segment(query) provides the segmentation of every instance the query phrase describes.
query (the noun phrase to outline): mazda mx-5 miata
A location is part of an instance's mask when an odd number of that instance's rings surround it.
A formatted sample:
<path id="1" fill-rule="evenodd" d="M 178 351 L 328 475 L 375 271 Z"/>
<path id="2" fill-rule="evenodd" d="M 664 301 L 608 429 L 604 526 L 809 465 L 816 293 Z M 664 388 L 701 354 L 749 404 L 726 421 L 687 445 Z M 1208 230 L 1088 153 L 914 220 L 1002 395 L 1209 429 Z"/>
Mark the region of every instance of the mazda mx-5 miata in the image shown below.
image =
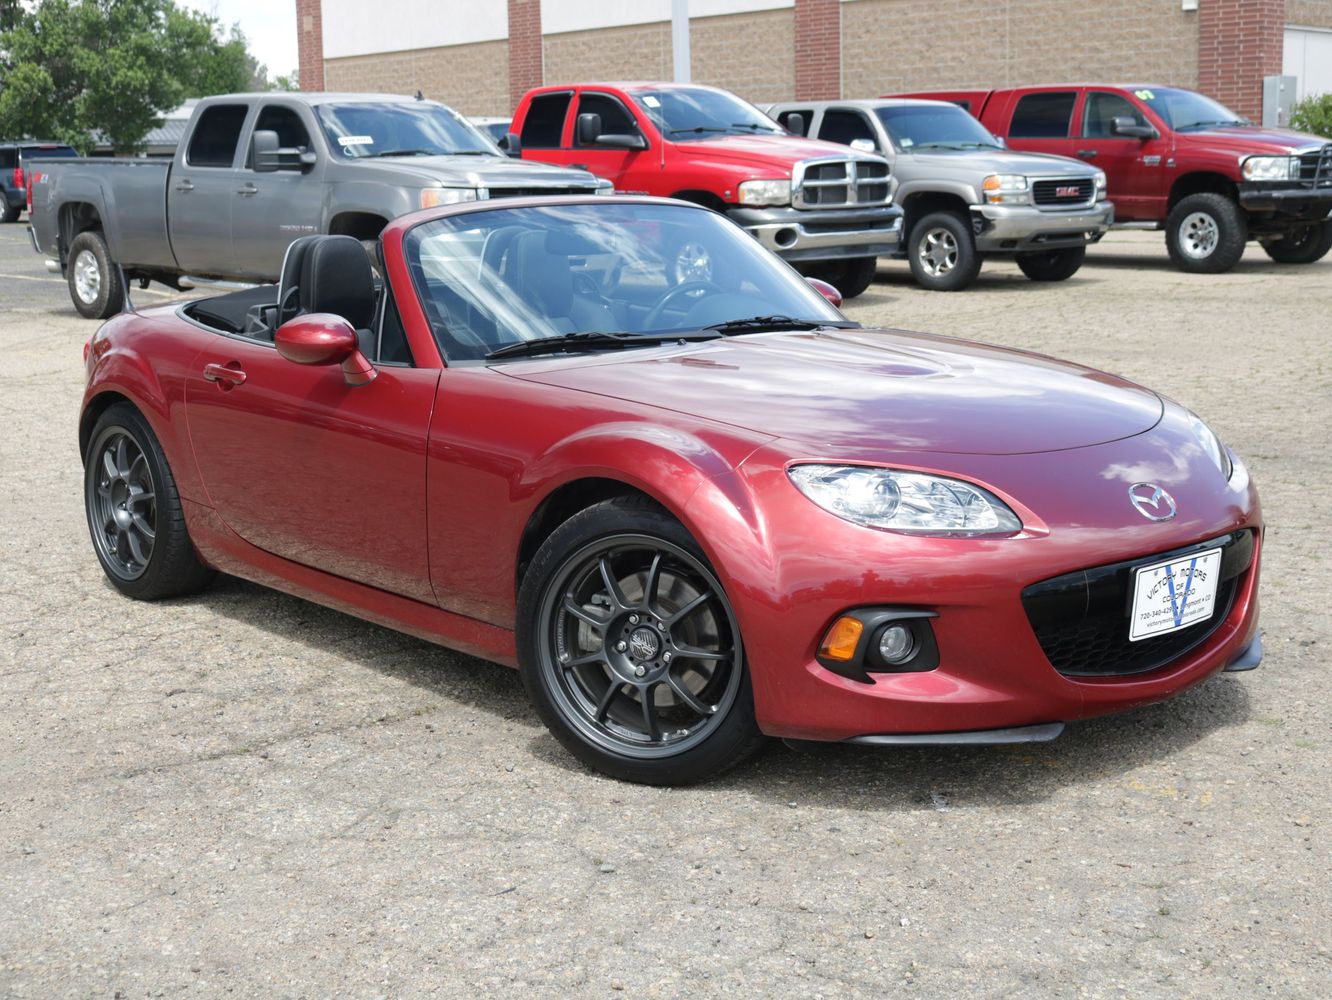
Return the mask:
<path id="1" fill-rule="evenodd" d="M 937 336 L 861 328 L 836 309 L 834 289 L 817 289 L 717 213 L 668 199 L 595 197 L 473 202 L 403 217 L 383 231 L 376 264 L 350 236 L 306 236 L 289 248 L 280 283 L 113 318 L 90 339 L 80 434 L 87 514 L 95 552 L 111 582 L 130 598 L 155 599 L 197 590 L 219 569 L 518 669 L 542 720 L 583 762 L 621 779 L 670 785 L 710 777 L 754 752 L 766 736 L 869 744 L 1006 743 L 1052 739 L 1066 723 L 1167 698 L 1220 670 L 1255 667 L 1261 657 L 1257 593 L 1263 521 L 1247 470 L 1194 413 L 1137 384 L 1051 358 Z"/>

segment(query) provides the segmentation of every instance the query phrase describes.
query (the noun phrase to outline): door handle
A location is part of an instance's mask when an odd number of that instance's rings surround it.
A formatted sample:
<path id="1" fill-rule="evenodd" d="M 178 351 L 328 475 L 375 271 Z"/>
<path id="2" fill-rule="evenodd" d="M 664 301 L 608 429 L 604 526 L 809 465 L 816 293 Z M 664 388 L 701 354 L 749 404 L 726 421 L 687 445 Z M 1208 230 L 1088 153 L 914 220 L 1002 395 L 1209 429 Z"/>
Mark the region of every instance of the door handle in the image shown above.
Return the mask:
<path id="1" fill-rule="evenodd" d="M 1079 158 L 1090 159 L 1095 159 L 1098 155 L 1098 151 L 1093 149 L 1085 149 L 1076 151 Z"/>
<path id="2" fill-rule="evenodd" d="M 175 190 L 179 192 L 189 192 L 195 189 L 191 181 L 187 180 L 183 180 L 175 185 Z"/>
<path id="3" fill-rule="evenodd" d="M 226 389 L 243 384 L 248 376 L 236 361 L 226 364 L 210 363 L 204 366 L 203 373 L 204 379 L 218 384 L 220 388 Z"/>
<path id="4" fill-rule="evenodd" d="M 258 188 L 252 183 L 247 183 L 247 184 L 237 189 L 237 194 L 248 197 L 258 193 Z"/>

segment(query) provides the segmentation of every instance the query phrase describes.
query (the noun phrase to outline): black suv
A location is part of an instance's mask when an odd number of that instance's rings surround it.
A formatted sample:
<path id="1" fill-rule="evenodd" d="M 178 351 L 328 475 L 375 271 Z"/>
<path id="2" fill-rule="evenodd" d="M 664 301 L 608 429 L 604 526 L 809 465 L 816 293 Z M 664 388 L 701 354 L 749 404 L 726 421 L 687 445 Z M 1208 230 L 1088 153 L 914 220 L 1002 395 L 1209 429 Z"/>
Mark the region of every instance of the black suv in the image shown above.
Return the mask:
<path id="1" fill-rule="evenodd" d="M 25 159 L 61 157 L 73 157 L 79 155 L 72 147 L 58 143 L 33 140 L 0 141 L 0 192 L 4 192 L 0 204 L 0 222 L 7 223 L 16 222 L 26 206 L 26 180 L 24 164 Z"/>

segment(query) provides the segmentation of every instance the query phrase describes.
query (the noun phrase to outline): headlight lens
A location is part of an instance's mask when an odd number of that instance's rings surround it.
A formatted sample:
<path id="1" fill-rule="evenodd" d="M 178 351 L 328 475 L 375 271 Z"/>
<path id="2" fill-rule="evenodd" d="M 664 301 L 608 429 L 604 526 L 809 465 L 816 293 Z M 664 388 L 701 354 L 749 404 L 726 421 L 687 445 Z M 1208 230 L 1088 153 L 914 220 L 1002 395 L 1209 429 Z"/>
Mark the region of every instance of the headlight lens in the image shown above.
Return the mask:
<path id="1" fill-rule="evenodd" d="M 741 204 L 755 206 L 778 206 L 789 205 L 791 201 L 791 183 L 789 179 L 767 179 L 742 182 L 738 187 L 739 200 Z"/>
<path id="2" fill-rule="evenodd" d="M 1094 180 L 1097 200 L 1103 200 L 1107 194 L 1107 174 L 1103 171 L 1097 171 L 1094 176 Z"/>
<path id="3" fill-rule="evenodd" d="M 1299 176 L 1299 158 L 1285 156 L 1254 156 L 1246 159 L 1241 167 L 1244 179 L 1252 181 L 1285 181 Z"/>
<path id="4" fill-rule="evenodd" d="M 794 466 L 789 471 L 790 479 L 807 498 L 834 515 L 863 526 L 924 535 L 974 535 L 1011 534 L 1023 528 L 1018 516 L 994 495 L 974 485 L 954 479 L 920 473 L 876 467 L 810 464 Z"/>
<path id="5" fill-rule="evenodd" d="M 1233 472 L 1233 463 L 1228 451 L 1207 424 L 1195 414 L 1189 411 L 1188 416 L 1191 429 L 1197 441 L 1205 453 L 1213 462 L 1226 480 L 1230 479 Z"/>
<path id="6" fill-rule="evenodd" d="M 1030 204 L 1029 182 L 1026 176 L 1011 174 L 995 174 L 984 178 L 983 187 L 985 200 L 991 204 Z"/>
<path id="7" fill-rule="evenodd" d="M 431 187 L 422 189 L 420 199 L 421 208 L 428 208 L 449 205 L 478 200 L 478 191 L 473 188 L 457 188 Z"/>

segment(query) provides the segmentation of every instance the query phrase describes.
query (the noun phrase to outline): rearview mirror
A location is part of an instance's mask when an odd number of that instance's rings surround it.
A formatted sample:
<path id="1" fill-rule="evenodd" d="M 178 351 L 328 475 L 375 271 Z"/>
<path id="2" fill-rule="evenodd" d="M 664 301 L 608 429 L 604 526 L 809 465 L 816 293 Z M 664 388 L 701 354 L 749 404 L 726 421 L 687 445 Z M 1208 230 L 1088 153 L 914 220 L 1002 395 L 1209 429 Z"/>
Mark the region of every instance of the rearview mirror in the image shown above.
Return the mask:
<path id="1" fill-rule="evenodd" d="M 843 302 L 843 298 L 839 290 L 831 284 L 818 278 L 808 277 L 804 280 L 817 291 L 835 307 L 840 308 Z"/>
<path id="2" fill-rule="evenodd" d="M 1131 138 L 1146 139 L 1158 137 L 1156 131 L 1152 126 L 1140 123 L 1132 116 L 1116 116 L 1112 123 L 1112 131 L 1114 135 Z"/>
<path id="3" fill-rule="evenodd" d="M 279 327 L 274 336 L 274 341 L 278 354 L 288 361 L 304 365 L 341 365 L 346 382 L 350 385 L 363 385 L 373 381 L 377 374 L 376 369 L 360 351 L 356 332 L 345 319 L 329 313 L 314 313 L 298 316 Z"/>
<path id="4" fill-rule="evenodd" d="M 256 130 L 251 137 L 251 167 L 257 172 L 272 172 L 280 170 L 296 170 L 303 171 L 314 165 L 317 160 L 316 154 L 301 147 L 292 147 L 280 148 L 277 132 L 270 130 Z"/>

